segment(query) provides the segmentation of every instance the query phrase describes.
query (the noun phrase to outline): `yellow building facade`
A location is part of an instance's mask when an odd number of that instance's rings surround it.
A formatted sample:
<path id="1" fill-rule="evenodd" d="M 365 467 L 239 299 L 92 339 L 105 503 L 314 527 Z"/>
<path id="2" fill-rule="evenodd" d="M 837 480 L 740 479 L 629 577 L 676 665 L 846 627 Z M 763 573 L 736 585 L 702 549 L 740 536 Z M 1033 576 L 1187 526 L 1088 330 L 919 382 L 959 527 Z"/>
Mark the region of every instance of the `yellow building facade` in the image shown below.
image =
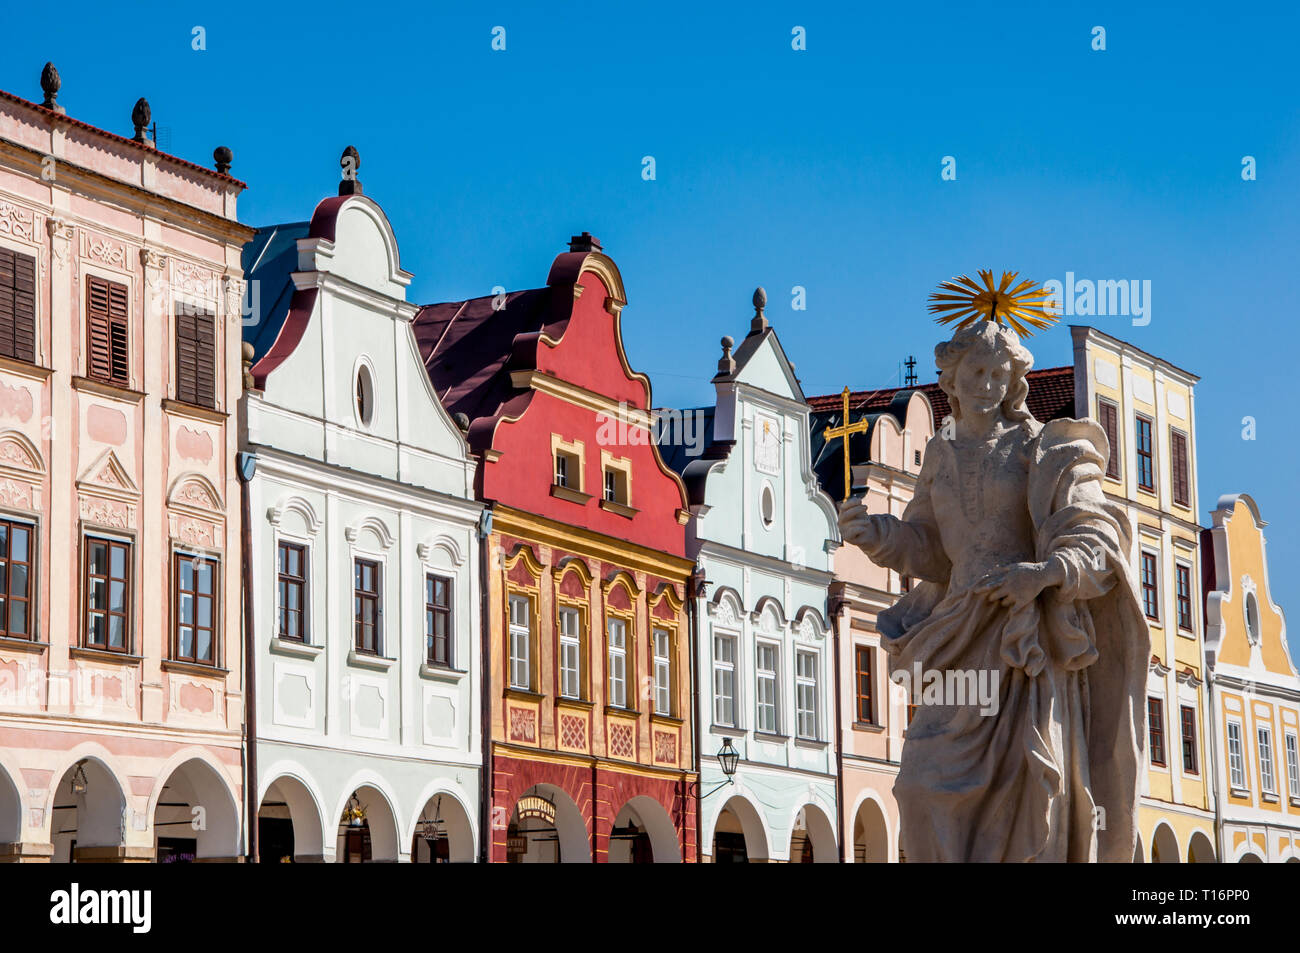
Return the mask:
<path id="1" fill-rule="evenodd" d="M 1209 862 L 1216 860 L 1215 805 L 1204 726 L 1210 723 L 1203 659 L 1205 625 L 1201 595 L 1201 556 L 1199 540 L 1194 389 L 1197 376 L 1093 328 L 1076 326 L 1072 329 L 1074 352 L 1075 416 L 1095 419 L 1105 429 L 1113 447 L 1103 483 L 1108 497 L 1127 508 L 1133 529 L 1132 567 L 1151 637 L 1147 695 L 1147 767 L 1140 804 L 1139 841 L 1134 861 Z"/>
<path id="2" fill-rule="evenodd" d="M 1219 857 L 1234 862 L 1300 862 L 1300 680 L 1288 651 L 1284 612 L 1273 600 L 1269 581 L 1263 520 L 1254 499 L 1242 493 L 1222 496 L 1202 537 L 1206 565 L 1206 659 L 1209 675 L 1219 829 Z"/>

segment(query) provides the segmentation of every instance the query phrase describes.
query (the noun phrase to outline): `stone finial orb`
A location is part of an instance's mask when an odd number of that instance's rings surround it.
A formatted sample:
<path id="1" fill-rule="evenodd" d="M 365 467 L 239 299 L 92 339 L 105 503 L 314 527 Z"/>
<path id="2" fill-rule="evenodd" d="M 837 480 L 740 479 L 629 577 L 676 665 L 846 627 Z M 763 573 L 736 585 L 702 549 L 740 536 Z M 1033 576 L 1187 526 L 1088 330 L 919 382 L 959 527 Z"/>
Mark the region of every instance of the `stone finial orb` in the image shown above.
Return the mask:
<path id="1" fill-rule="evenodd" d="M 362 185 L 358 177 L 361 161 L 359 152 L 354 145 L 348 145 L 340 156 L 340 164 L 342 171 L 342 176 L 339 186 L 339 195 L 359 194 L 363 193 Z"/>
<path id="2" fill-rule="evenodd" d="M 724 352 L 724 356 L 728 356 L 734 346 L 734 338 L 728 335 L 722 337 L 720 342 Z"/>
<path id="3" fill-rule="evenodd" d="M 43 106 L 58 113 L 65 113 L 65 108 L 57 104 L 57 96 L 61 86 L 61 77 L 53 62 L 47 62 L 43 69 L 40 82 L 44 95 Z"/>
<path id="4" fill-rule="evenodd" d="M 233 161 L 233 152 L 229 147 L 223 146 L 218 146 L 213 153 L 216 171 L 222 174 L 229 174 L 230 169 Z"/>
<path id="5" fill-rule="evenodd" d="M 150 105 L 146 98 L 142 97 L 137 100 L 132 112 L 132 121 L 135 128 L 134 141 L 142 143 L 146 141 L 145 130 L 152 118 Z"/>
<path id="6" fill-rule="evenodd" d="M 452 418 L 462 433 L 467 433 L 470 426 L 470 420 L 467 414 L 463 412 L 457 412 Z"/>
<path id="7" fill-rule="evenodd" d="M 763 313 L 767 302 L 767 296 L 764 288 L 760 286 L 755 289 L 752 299 L 755 310 L 755 314 L 751 322 L 751 334 L 763 332 L 770 324 Z"/>

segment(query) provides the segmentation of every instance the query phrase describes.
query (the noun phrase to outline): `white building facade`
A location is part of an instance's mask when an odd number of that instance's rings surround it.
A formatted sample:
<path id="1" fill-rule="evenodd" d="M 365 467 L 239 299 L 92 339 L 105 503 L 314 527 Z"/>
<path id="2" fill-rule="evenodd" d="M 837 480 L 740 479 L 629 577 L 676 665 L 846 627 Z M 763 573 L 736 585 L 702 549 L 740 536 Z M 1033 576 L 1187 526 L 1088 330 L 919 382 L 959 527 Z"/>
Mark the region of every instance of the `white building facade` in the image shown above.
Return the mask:
<path id="1" fill-rule="evenodd" d="M 257 848 L 261 861 L 473 862 L 479 853 L 481 737 L 478 505 L 473 496 L 474 463 L 460 429 L 441 407 L 421 363 L 410 324 L 418 308 L 405 300 L 411 275 L 400 268 L 396 240 L 386 215 L 346 176 L 338 196 L 321 201 L 310 222 L 266 228 L 244 249 L 257 322 L 245 328 L 246 387 L 241 447 L 255 469 L 247 486 L 256 701 Z"/>

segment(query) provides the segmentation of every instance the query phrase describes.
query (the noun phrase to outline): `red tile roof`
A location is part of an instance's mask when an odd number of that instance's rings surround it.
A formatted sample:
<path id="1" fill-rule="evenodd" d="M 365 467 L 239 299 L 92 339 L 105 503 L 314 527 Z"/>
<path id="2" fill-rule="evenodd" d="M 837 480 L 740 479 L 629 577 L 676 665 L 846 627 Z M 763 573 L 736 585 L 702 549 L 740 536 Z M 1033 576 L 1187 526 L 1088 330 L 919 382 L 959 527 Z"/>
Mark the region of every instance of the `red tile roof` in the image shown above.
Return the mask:
<path id="1" fill-rule="evenodd" d="M 1030 370 L 1027 376 L 1029 391 L 1026 402 L 1028 409 L 1035 419 L 1044 422 L 1058 418 L 1074 416 L 1074 366 Z M 912 388 L 900 387 L 850 392 L 850 412 L 880 413 L 887 409 L 898 392 L 911 389 L 922 390 L 931 401 L 936 431 L 950 411 L 948 399 L 935 381 Z M 841 393 L 808 397 L 808 403 L 813 413 L 837 411 L 843 407 Z"/>

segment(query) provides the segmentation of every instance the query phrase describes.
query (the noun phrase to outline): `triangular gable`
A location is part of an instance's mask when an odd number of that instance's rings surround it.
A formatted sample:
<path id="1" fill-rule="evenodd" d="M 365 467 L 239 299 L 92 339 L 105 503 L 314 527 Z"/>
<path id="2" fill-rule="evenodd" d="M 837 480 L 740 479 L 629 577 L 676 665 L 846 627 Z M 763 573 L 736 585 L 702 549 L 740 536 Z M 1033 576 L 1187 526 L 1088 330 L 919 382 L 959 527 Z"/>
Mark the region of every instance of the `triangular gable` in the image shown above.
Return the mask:
<path id="1" fill-rule="evenodd" d="M 737 366 L 729 378 L 784 398 L 806 402 L 801 386 L 773 328 L 769 327 L 763 331 L 750 334 L 742 343 L 736 354 Z"/>
<path id="2" fill-rule="evenodd" d="M 113 451 L 109 448 L 85 470 L 77 482 L 78 488 L 110 496 L 132 498 L 138 497 L 140 493 L 138 486 Z"/>

